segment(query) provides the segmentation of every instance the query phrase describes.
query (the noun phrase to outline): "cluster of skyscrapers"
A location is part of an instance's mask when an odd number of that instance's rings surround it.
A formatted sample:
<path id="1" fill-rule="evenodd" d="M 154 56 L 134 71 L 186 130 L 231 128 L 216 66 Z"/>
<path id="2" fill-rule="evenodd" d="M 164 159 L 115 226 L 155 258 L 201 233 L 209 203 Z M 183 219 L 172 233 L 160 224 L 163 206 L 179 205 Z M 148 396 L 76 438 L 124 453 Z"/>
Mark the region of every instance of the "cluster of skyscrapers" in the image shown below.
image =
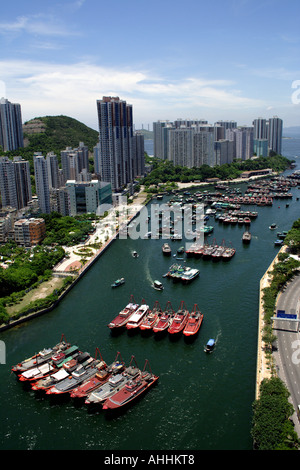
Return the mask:
<path id="1" fill-rule="evenodd" d="M 92 155 L 82 141 L 77 148 L 68 147 L 60 152 L 60 160 L 53 151 L 45 155 L 37 151 L 33 156 L 33 161 L 36 196 L 32 196 L 31 182 L 30 163 L 21 157 L 15 157 L 11 159 L 6 156 L 0 157 L 0 187 L 2 212 L 0 216 L 0 241 L 3 241 L 14 225 L 18 233 L 19 240 L 25 229 L 29 235 L 29 226 L 32 233 L 37 231 L 36 224 L 19 224 L 15 225 L 17 220 L 25 213 L 36 216 L 41 213 L 50 213 L 55 210 L 63 215 L 75 215 L 85 213 L 95 213 L 101 215 L 112 203 L 115 195 L 132 192 L 136 177 L 144 175 L 145 168 L 144 159 L 144 137 L 142 133 L 134 132 L 133 127 L 132 106 L 116 97 L 105 97 L 97 102 L 97 107 L 99 127 L 99 143 L 93 148 L 94 166 L 94 172 L 90 174 L 89 159 Z M 6 100 L 1 99 L 0 140 L 3 150 L 14 150 L 23 146 L 23 137 L 20 105 L 11 103 Z"/>
<path id="2" fill-rule="evenodd" d="M 10 231 L 12 218 L 16 222 L 20 217 L 19 211 L 26 212 L 31 215 L 56 211 L 64 215 L 74 215 L 91 212 L 101 214 L 101 209 L 110 205 L 117 194 L 132 193 L 137 176 L 143 176 L 145 172 L 144 153 L 144 135 L 140 132 L 134 132 L 132 106 L 118 97 L 108 96 L 96 101 L 99 130 L 99 141 L 93 150 L 94 166 L 93 175 L 89 169 L 90 150 L 81 141 L 76 149 L 68 147 L 60 152 L 60 160 L 52 151 L 45 156 L 38 152 L 33 155 L 34 176 L 36 192 L 36 196 L 32 197 L 30 164 L 19 156 L 9 160 L 8 156 L 0 157 L 0 187 L 2 212 L 0 216 L 0 241 L 3 241 L 3 230 Z M 205 164 L 211 167 L 231 162 L 235 159 L 249 159 L 256 155 L 268 156 L 271 151 L 281 155 L 282 127 L 282 120 L 276 116 L 267 120 L 260 118 L 254 120 L 252 126 L 237 126 L 236 121 L 220 121 L 212 125 L 205 120 L 192 120 L 160 121 L 153 123 L 154 139 L 154 156 L 163 159 L 168 159 L 176 165 L 190 167 L 199 167 Z M 15 150 L 23 146 L 21 107 L 3 98 L 0 101 L 0 144 L 4 151 Z M 17 228 L 19 234 L 30 233 L 35 240 L 40 230 L 37 224 L 24 223 L 21 228 L 20 222 Z"/>
<path id="3" fill-rule="evenodd" d="M 276 116 L 267 120 L 262 118 L 255 119 L 252 126 L 238 126 L 236 121 L 220 121 L 212 125 L 205 120 L 185 120 L 179 119 L 173 122 L 168 121 L 158 121 L 153 123 L 154 139 L 154 157 L 171 160 L 174 164 L 189 167 L 199 167 L 205 164 L 212 167 L 228 163 L 232 163 L 234 159 L 246 160 L 255 156 L 268 156 L 271 151 L 277 154 L 281 154 L 283 121 Z"/>

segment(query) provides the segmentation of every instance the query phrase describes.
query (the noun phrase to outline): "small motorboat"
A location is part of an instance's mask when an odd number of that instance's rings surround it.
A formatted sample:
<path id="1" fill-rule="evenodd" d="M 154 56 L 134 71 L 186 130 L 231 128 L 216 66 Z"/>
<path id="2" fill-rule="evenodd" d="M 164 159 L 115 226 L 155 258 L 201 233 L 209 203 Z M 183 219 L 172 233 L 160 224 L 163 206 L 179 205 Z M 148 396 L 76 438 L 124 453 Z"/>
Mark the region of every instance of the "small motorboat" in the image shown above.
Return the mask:
<path id="1" fill-rule="evenodd" d="M 125 283 L 125 279 L 123 278 L 119 278 L 121 279 L 117 279 L 111 286 L 113 288 L 118 287 L 124 284 Z"/>
<path id="2" fill-rule="evenodd" d="M 153 284 L 154 289 L 159 290 L 163 290 L 164 288 L 163 284 L 160 281 L 156 280 L 155 280 Z"/>
<path id="3" fill-rule="evenodd" d="M 169 244 L 168 243 L 164 243 L 162 247 L 162 251 L 164 255 L 169 256 L 171 255 L 171 249 Z"/>
<path id="4" fill-rule="evenodd" d="M 207 353 L 211 353 L 213 350 L 215 346 L 215 340 L 213 339 L 209 339 L 209 341 L 208 341 L 204 350 Z"/>
<path id="5" fill-rule="evenodd" d="M 245 231 L 243 234 L 242 238 L 242 242 L 245 244 L 249 244 L 251 240 L 252 237 L 250 232 L 249 231 Z"/>
<path id="6" fill-rule="evenodd" d="M 139 256 L 139 255 L 135 250 L 134 252 L 133 250 L 132 255 L 134 258 L 138 258 Z"/>
<path id="7" fill-rule="evenodd" d="M 273 230 L 277 228 L 277 227 L 276 223 L 274 223 L 270 225 L 269 228 L 271 230 Z"/>

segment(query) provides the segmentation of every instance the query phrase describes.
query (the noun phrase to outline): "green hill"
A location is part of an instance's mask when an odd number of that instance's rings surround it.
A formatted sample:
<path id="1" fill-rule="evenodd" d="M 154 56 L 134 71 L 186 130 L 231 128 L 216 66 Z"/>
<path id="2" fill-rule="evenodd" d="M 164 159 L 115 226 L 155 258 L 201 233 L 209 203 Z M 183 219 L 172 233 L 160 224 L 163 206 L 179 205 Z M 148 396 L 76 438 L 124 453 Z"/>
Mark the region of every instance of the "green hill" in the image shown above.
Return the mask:
<path id="1" fill-rule="evenodd" d="M 92 129 L 75 119 L 67 116 L 59 115 L 61 116 L 52 116 L 38 117 L 27 122 L 23 126 L 24 142 L 26 153 L 29 151 L 40 151 L 45 155 L 51 151 L 59 155 L 61 150 L 63 150 L 67 147 L 77 148 L 80 142 L 83 142 L 88 146 L 90 151 L 93 151 L 93 147 L 98 143 L 98 132 Z M 18 154 L 20 154 L 20 150 L 19 148 Z"/>

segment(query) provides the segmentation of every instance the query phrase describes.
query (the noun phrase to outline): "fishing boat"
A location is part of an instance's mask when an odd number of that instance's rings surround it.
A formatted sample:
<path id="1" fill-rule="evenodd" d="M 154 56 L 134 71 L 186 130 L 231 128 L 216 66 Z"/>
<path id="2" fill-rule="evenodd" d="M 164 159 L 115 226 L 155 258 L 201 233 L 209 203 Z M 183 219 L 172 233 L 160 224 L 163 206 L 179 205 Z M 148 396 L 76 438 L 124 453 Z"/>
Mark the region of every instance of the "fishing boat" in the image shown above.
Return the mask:
<path id="1" fill-rule="evenodd" d="M 88 379 L 96 374 L 98 370 L 102 369 L 102 362 L 93 358 L 87 353 L 82 354 L 85 360 L 81 362 L 79 357 L 78 360 L 79 364 L 76 368 L 68 377 L 46 391 L 46 395 L 57 396 L 63 396 L 67 395 L 75 388 Z"/>
<path id="2" fill-rule="evenodd" d="M 245 244 L 249 244 L 251 240 L 252 237 L 250 232 L 249 231 L 245 231 L 243 234 L 242 238 L 242 242 Z"/>
<path id="3" fill-rule="evenodd" d="M 236 251 L 235 249 L 231 247 L 227 247 L 223 253 L 222 256 L 222 260 L 226 261 L 229 260 L 235 255 Z"/>
<path id="4" fill-rule="evenodd" d="M 130 330 L 138 328 L 142 322 L 145 316 L 149 311 L 149 305 L 143 304 L 133 313 L 126 325 L 127 330 Z"/>
<path id="5" fill-rule="evenodd" d="M 76 352 L 73 356 L 69 357 L 67 362 L 64 362 L 63 366 L 58 369 L 53 373 L 49 375 L 34 382 L 31 387 L 33 391 L 45 391 L 49 389 L 68 377 L 69 377 L 72 371 L 75 370 L 78 365 L 77 357 L 82 353 Z"/>
<path id="6" fill-rule="evenodd" d="M 125 326 L 128 321 L 130 318 L 139 307 L 139 304 L 136 303 L 132 295 L 131 296 L 130 301 L 119 313 L 114 320 L 111 321 L 108 325 L 108 327 L 112 330 L 118 329 Z"/>
<path id="7" fill-rule="evenodd" d="M 159 377 L 155 375 L 151 372 L 146 371 L 144 366 L 143 372 L 136 378 L 127 382 L 123 388 L 112 396 L 106 399 L 103 405 L 103 410 L 116 410 L 130 405 L 134 401 L 138 399 L 142 395 L 148 391 L 157 381 Z M 145 362 L 148 363 L 148 361 Z"/>
<path id="8" fill-rule="evenodd" d="M 197 334 L 201 326 L 203 319 L 203 315 L 196 304 L 194 304 L 194 307 L 192 311 L 189 315 L 188 320 L 185 327 L 183 331 L 183 335 L 187 337 L 189 337 L 193 336 Z"/>
<path id="9" fill-rule="evenodd" d="M 103 367 L 98 370 L 95 375 L 71 391 L 70 396 L 77 401 L 81 399 L 85 399 L 88 395 L 98 388 L 105 384 L 113 375 L 119 374 L 123 371 L 125 366 L 123 360 L 119 358 L 120 354 L 118 351 L 115 361 L 108 367 L 103 360 Z"/>
<path id="10" fill-rule="evenodd" d="M 32 368 L 25 371 L 19 375 L 19 380 L 22 382 L 35 382 L 39 380 L 43 379 L 63 367 L 64 363 L 70 359 L 71 354 L 78 354 L 78 346 L 73 346 L 62 352 L 57 352 L 52 356 L 50 360 L 42 364 Z"/>
<path id="11" fill-rule="evenodd" d="M 277 239 L 274 241 L 274 246 L 282 246 L 283 244 L 283 240 Z"/>
<path id="12" fill-rule="evenodd" d="M 274 223 L 270 225 L 269 228 L 271 230 L 273 230 L 277 228 L 277 227 L 276 223 Z"/>
<path id="13" fill-rule="evenodd" d="M 197 248 L 198 248 L 198 244 L 196 243 L 192 244 L 191 244 L 187 250 L 185 252 L 187 256 L 187 257 L 191 257 L 194 256 L 194 253 Z"/>
<path id="14" fill-rule="evenodd" d="M 223 239 L 222 244 L 222 245 L 216 247 L 216 249 L 211 253 L 211 257 L 213 261 L 218 261 L 223 258 L 222 257 L 222 256 L 226 249 L 225 242 Z"/>
<path id="15" fill-rule="evenodd" d="M 278 232 L 277 235 L 277 239 L 284 240 L 288 232 L 286 231 L 282 231 L 284 232 Z"/>
<path id="16" fill-rule="evenodd" d="M 134 355 L 131 358 L 130 364 L 123 372 L 115 374 L 110 377 L 107 382 L 99 387 L 87 396 L 85 400 L 85 404 L 89 406 L 97 406 L 102 405 L 105 400 L 113 395 L 117 392 L 129 381 L 134 379 L 140 375 L 141 371 L 138 367 L 135 360 Z M 136 365 L 132 365 L 133 360 Z"/>
<path id="17" fill-rule="evenodd" d="M 185 306 L 184 301 L 181 301 L 179 308 L 175 314 L 168 329 L 168 332 L 173 335 L 182 332 L 187 322 L 189 313 Z"/>
<path id="18" fill-rule="evenodd" d="M 70 345 L 66 340 L 63 334 L 59 343 L 54 346 L 50 348 L 45 348 L 38 353 L 24 360 L 16 365 L 12 367 L 11 371 L 18 375 L 34 367 L 36 367 L 45 363 L 48 362 L 55 353 L 67 349 Z"/>
<path id="19" fill-rule="evenodd" d="M 161 333 L 165 331 L 169 328 L 171 321 L 174 315 L 174 311 L 173 309 L 170 301 L 168 301 L 165 309 L 161 315 L 160 316 L 158 321 L 153 327 L 153 332 L 157 334 Z"/>
<path id="20" fill-rule="evenodd" d="M 162 313 L 162 310 L 158 301 L 155 301 L 154 305 L 152 310 L 149 310 L 139 327 L 141 331 L 148 331 L 152 330 L 153 326 L 155 325 L 159 318 Z"/>
<path id="21" fill-rule="evenodd" d="M 190 282 L 199 276 L 200 272 L 201 271 L 195 268 L 187 268 L 183 274 L 182 273 L 181 279 L 184 284 L 186 284 Z"/>
<path id="22" fill-rule="evenodd" d="M 119 287 L 120 286 L 124 284 L 125 283 L 125 279 L 123 278 L 119 278 L 121 279 L 117 279 L 111 286 L 113 288 Z"/>
<path id="23" fill-rule="evenodd" d="M 154 289 L 159 290 L 163 290 L 164 288 L 163 284 L 160 281 L 156 280 L 153 283 L 153 285 Z"/>
<path id="24" fill-rule="evenodd" d="M 209 341 L 208 341 L 204 350 L 207 353 L 211 353 L 213 350 L 215 346 L 215 340 L 213 339 L 209 339 Z"/>
<path id="25" fill-rule="evenodd" d="M 203 250 L 202 254 L 202 258 L 205 260 L 207 260 L 211 258 L 213 252 L 216 250 L 217 246 L 215 245 L 206 245 Z"/>
<path id="26" fill-rule="evenodd" d="M 47 362 L 37 367 L 32 368 L 27 371 L 23 372 L 19 377 L 20 382 L 26 382 L 35 381 L 46 376 L 50 374 L 55 370 L 53 365 L 51 363 Z"/>
<path id="27" fill-rule="evenodd" d="M 171 255 L 171 248 L 169 244 L 168 243 L 164 243 L 162 247 L 162 251 L 164 255 L 169 256 Z"/>

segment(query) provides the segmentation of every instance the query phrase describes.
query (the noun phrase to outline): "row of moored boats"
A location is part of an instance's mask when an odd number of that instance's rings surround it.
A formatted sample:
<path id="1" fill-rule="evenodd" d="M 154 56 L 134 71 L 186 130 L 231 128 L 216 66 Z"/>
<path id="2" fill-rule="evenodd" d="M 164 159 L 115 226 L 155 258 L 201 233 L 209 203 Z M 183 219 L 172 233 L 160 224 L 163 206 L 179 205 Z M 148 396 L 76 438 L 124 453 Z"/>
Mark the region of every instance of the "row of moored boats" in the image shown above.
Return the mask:
<path id="1" fill-rule="evenodd" d="M 130 301 L 108 325 L 111 331 L 118 331 L 122 329 L 133 330 L 138 330 L 146 332 L 152 332 L 156 334 L 167 332 L 172 335 L 182 333 L 184 336 L 189 337 L 196 335 L 200 328 L 203 320 L 203 316 L 196 303 L 190 312 L 186 307 L 184 301 L 181 301 L 178 309 L 175 312 L 170 301 L 167 302 L 165 309 L 161 308 L 157 300 L 152 309 L 144 302 L 140 305 L 135 302 L 132 295 Z"/>
<path id="2" fill-rule="evenodd" d="M 12 369 L 19 381 L 38 393 L 43 393 L 50 397 L 70 397 L 76 401 L 84 401 L 85 405 L 99 407 L 105 410 L 115 410 L 124 408 L 146 392 L 152 386 L 156 383 L 159 377 L 153 374 L 146 359 L 143 370 L 139 369 L 134 356 L 131 357 L 130 363 L 127 367 L 118 352 L 113 363 L 109 365 L 104 361 L 97 347 L 95 357 L 86 352 L 81 352 L 78 347 L 67 342 L 63 335 L 60 342 L 53 347 L 43 349 L 38 353 L 16 365 Z"/>
<path id="3" fill-rule="evenodd" d="M 186 251 L 187 258 L 193 256 L 197 258 L 201 258 L 205 260 L 211 259 L 215 261 L 223 260 L 226 261 L 231 259 L 236 253 L 236 249 L 230 246 L 225 246 L 224 240 L 220 246 L 214 240 L 212 244 L 202 244 L 198 242 L 193 243 Z"/>

